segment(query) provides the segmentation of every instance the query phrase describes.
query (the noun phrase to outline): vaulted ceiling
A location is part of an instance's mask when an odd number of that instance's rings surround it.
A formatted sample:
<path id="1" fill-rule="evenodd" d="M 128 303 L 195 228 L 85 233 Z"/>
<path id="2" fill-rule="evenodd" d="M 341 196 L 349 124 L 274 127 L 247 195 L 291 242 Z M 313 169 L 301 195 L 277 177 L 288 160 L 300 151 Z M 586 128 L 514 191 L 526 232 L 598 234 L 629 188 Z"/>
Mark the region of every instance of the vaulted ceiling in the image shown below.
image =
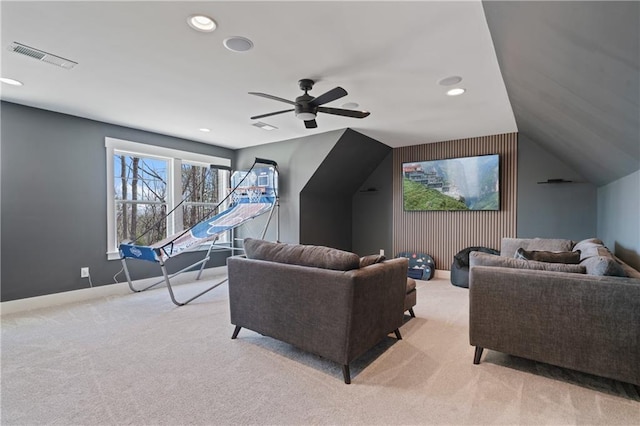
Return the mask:
<path id="1" fill-rule="evenodd" d="M 485 1 L 483 5 L 503 77 L 519 131 L 560 158 L 593 183 L 603 185 L 640 169 L 640 1 L 617 2 L 573 1 Z"/>
<path id="2" fill-rule="evenodd" d="M 349 127 L 390 146 L 395 147 L 519 131 L 564 160 L 591 181 L 601 185 L 640 169 L 639 115 L 638 2 L 500 2 L 475 0 L 463 2 L 298 1 L 294 2 L 248 1 L 192 2 L 0 1 L 2 76 L 23 81 L 21 88 L 2 84 L 0 96 L 3 100 L 236 149 Z M 318 114 L 318 129 L 306 129 L 291 111 L 259 120 L 278 128 L 271 132 L 252 126 L 251 116 L 290 108 L 286 103 L 247 94 L 259 91 L 290 100 L 301 94 L 297 81 L 303 77 L 317 80 L 310 94 L 317 96 L 339 85 L 347 89 L 348 95 L 325 106 L 342 108 L 348 102 L 372 113 L 363 119 Z M 8 50 L 14 41 L 79 63 L 69 71 Z M 187 17 L 195 13 L 211 16 L 219 26 L 211 33 L 196 32 L 186 24 Z M 252 40 L 252 50 L 238 53 L 227 50 L 222 41 L 235 35 Z M 452 86 L 441 86 L 440 79 L 459 75 L 463 81 Z M 444 93 L 453 86 L 467 89 L 465 94 L 451 98 Z"/>

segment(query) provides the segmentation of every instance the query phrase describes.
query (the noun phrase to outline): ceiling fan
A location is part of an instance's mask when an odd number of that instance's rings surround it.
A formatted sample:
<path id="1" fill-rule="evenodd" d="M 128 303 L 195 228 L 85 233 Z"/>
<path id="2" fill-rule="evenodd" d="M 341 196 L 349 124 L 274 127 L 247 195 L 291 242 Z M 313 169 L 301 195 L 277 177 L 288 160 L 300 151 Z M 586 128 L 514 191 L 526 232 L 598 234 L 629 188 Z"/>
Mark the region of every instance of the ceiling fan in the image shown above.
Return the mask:
<path id="1" fill-rule="evenodd" d="M 328 107 L 321 106 L 343 97 L 347 95 L 346 90 L 341 87 L 337 87 L 317 97 L 310 96 L 307 92 L 313 88 L 314 81 L 310 79 L 302 79 L 298 81 L 299 86 L 305 93 L 292 101 L 264 93 L 254 92 L 249 92 L 249 94 L 283 102 L 294 106 L 294 108 L 250 117 L 253 120 L 288 112 L 294 111 L 297 118 L 303 120 L 306 128 L 317 128 L 317 124 L 315 119 L 318 112 L 356 118 L 364 118 L 371 114 L 366 111 L 361 111 Z"/>

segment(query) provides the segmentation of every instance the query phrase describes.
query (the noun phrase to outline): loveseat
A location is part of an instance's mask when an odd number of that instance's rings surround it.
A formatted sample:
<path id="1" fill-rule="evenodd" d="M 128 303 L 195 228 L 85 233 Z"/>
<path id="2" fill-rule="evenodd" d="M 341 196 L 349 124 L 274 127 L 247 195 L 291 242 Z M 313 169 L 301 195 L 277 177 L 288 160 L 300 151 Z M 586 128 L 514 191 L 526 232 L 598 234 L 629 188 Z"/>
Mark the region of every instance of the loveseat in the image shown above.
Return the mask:
<path id="1" fill-rule="evenodd" d="M 285 342 L 338 363 L 342 366 L 344 382 L 351 383 L 349 364 L 393 332 L 401 339 L 399 328 L 403 324 L 407 289 L 407 259 L 399 258 L 378 262 L 384 258 L 366 257 L 361 259 L 356 254 L 325 247 L 267 242 L 248 238 L 244 240 L 245 257 L 240 256 L 227 258 L 229 295 L 231 323 L 236 326 L 232 338 L 236 338 L 242 327 Z"/>
<path id="2" fill-rule="evenodd" d="M 475 347 L 474 364 L 479 364 L 484 348 L 630 383 L 640 386 L 640 273 L 618 259 L 597 239 L 584 240 L 576 244 L 569 240 L 533 239 L 503 239 L 500 256 L 474 252 L 470 253 L 469 320 L 471 345 Z M 576 264 L 553 262 L 554 258 L 568 260 Z"/>

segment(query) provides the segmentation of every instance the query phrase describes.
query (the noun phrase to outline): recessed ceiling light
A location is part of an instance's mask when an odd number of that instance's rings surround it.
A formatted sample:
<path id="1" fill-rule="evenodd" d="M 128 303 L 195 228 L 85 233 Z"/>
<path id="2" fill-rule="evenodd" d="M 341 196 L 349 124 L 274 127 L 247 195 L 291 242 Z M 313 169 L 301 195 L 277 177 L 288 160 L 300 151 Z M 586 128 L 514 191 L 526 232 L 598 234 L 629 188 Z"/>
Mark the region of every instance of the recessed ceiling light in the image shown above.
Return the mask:
<path id="1" fill-rule="evenodd" d="M 458 76 L 451 76 L 443 78 L 437 82 L 441 85 L 444 86 L 449 86 L 457 84 L 461 82 L 462 81 L 462 77 Z"/>
<path id="2" fill-rule="evenodd" d="M 211 131 L 209 128 L 200 128 L 199 131 L 207 133 Z"/>
<path id="3" fill-rule="evenodd" d="M 0 77 L 0 82 L 15 86 L 22 86 L 23 84 L 22 82 L 10 78 Z"/>
<path id="4" fill-rule="evenodd" d="M 224 46 L 229 50 L 235 52 L 244 52 L 250 50 L 253 46 L 253 42 L 247 38 L 239 36 L 234 36 L 224 39 L 223 42 Z"/>
<path id="5" fill-rule="evenodd" d="M 210 32 L 214 31 L 217 27 L 215 21 L 211 18 L 207 16 L 203 15 L 191 15 L 187 21 L 190 27 L 198 31 L 205 32 Z"/>
<path id="6" fill-rule="evenodd" d="M 276 130 L 277 128 L 277 127 L 261 122 L 255 122 L 257 123 L 253 123 L 252 125 L 262 129 L 265 130 Z"/>
<path id="7" fill-rule="evenodd" d="M 347 102 L 349 103 L 342 104 L 341 107 L 344 108 L 353 109 L 359 107 L 359 104 L 354 102 Z"/>
<path id="8" fill-rule="evenodd" d="M 462 94 L 465 93 L 466 89 L 460 88 L 453 88 L 455 89 L 450 89 L 447 93 L 448 96 L 457 96 Z"/>

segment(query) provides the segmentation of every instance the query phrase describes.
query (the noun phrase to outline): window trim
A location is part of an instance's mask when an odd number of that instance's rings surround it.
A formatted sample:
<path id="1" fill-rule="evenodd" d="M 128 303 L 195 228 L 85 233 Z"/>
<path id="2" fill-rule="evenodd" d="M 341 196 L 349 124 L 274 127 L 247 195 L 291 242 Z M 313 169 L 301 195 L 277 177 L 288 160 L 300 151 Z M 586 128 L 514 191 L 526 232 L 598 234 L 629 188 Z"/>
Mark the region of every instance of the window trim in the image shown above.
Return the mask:
<path id="1" fill-rule="evenodd" d="M 182 161 L 191 164 L 209 167 L 210 165 L 227 167 L 231 167 L 231 159 L 152 145 L 109 137 L 105 137 L 106 161 L 107 191 L 107 260 L 120 260 L 117 238 L 115 234 L 115 191 L 113 183 L 115 178 L 114 171 L 113 157 L 116 151 L 136 155 L 153 157 L 168 160 L 168 172 L 172 178 L 172 185 L 168 189 L 167 205 L 168 211 L 172 210 L 178 202 L 182 201 L 181 167 Z M 176 209 L 174 219 L 167 224 L 167 234 L 175 233 L 182 225 L 181 209 Z"/>

